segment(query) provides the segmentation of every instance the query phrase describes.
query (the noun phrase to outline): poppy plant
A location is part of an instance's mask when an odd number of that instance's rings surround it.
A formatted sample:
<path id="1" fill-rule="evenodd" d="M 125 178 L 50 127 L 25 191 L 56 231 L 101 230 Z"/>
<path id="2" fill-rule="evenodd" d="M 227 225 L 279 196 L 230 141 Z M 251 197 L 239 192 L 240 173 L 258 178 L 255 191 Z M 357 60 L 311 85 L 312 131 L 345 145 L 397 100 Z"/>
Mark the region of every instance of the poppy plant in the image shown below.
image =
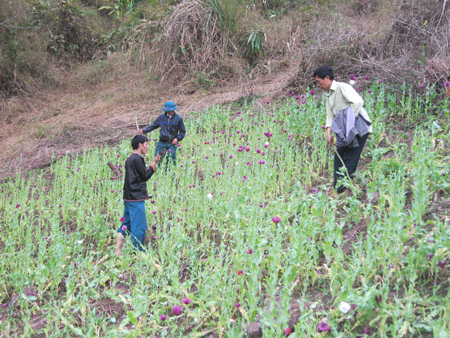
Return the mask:
<path id="1" fill-rule="evenodd" d="M 329 332 L 331 331 L 329 326 L 326 322 L 322 321 L 318 324 L 317 328 L 319 332 Z"/>
<path id="2" fill-rule="evenodd" d="M 178 305 L 176 306 L 175 306 L 172 308 L 174 316 L 175 315 L 180 315 L 182 311 L 182 307 Z"/>
<path id="3" fill-rule="evenodd" d="M 283 329 L 284 336 L 287 337 L 292 333 L 291 329 L 289 328 L 285 328 L 287 329 Z"/>

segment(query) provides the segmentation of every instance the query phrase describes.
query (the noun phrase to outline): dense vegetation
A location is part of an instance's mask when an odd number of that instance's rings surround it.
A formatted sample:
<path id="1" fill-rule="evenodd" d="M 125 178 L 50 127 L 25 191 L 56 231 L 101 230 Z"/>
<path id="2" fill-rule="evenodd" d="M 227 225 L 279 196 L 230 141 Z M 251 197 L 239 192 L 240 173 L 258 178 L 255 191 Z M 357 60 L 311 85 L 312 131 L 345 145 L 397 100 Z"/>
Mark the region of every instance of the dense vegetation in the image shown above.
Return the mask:
<path id="1" fill-rule="evenodd" d="M 159 170 L 149 183 L 154 198 L 148 202 L 149 244 L 146 254 L 134 256 L 128 241 L 123 259 L 114 256 L 114 237 L 122 215 L 121 180 L 114 176 L 106 164 L 110 160 L 120 167 L 130 152 L 129 139 L 114 147 L 102 146 L 79 155 L 68 153 L 45 170 L 27 172 L 2 182 L 0 189 L 0 331 L 8 336 L 59 337 L 156 337 L 242 337 L 248 324 L 256 319 L 261 323 L 264 337 L 280 337 L 288 334 L 291 303 L 297 304 L 301 311 L 298 322 L 290 328 L 294 337 L 448 337 L 450 332 L 449 301 L 450 222 L 449 207 L 450 139 L 448 98 L 436 106 L 436 91 L 429 86 L 424 97 L 411 95 L 405 86 L 399 105 L 395 95 L 379 82 L 367 79 L 371 88 L 363 94 L 374 125 L 355 183 L 349 184 L 353 195 L 335 198 L 330 185 L 333 152 L 323 139 L 324 105 L 313 92 L 295 93 L 283 102 L 267 102 L 265 111 L 249 104 L 237 111 L 215 106 L 206 113 L 193 114 L 186 120 L 188 135 L 181 145 L 176 166 L 167 171 Z"/>

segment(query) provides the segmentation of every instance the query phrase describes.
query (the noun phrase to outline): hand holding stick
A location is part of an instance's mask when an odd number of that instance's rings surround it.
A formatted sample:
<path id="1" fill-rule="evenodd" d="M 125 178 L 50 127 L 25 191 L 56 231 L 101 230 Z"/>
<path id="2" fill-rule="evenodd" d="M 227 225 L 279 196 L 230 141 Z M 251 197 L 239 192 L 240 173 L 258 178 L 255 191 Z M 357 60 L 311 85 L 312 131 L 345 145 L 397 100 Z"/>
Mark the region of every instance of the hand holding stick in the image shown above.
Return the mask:
<path id="1" fill-rule="evenodd" d="M 152 164 L 154 166 L 156 166 L 159 161 L 160 161 L 161 157 L 161 155 L 158 155 L 153 159 Z"/>

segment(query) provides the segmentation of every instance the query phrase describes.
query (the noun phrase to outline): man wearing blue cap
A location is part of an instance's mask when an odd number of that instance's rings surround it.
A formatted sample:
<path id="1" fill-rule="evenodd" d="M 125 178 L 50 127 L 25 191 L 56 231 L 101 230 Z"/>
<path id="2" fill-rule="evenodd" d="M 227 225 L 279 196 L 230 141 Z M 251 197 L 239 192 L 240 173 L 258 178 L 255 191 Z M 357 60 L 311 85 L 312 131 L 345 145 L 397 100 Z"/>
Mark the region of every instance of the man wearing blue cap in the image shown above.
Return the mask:
<path id="1" fill-rule="evenodd" d="M 156 147 L 155 156 L 161 155 L 162 160 L 167 152 L 168 156 L 166 160 L 166 165 L 169 161 L 169 157 L 175 164 L 177 145 L 185 136 L 186 132 L 185 126 L 181 116 L 175 113 L 177 107 L 173 101 L 167 101 L 164 105 L 163 109 L 164 113 L 160 114 L 156 120 L 151 125 L 138 131 L 141 135 L 152 131 L 160 127 L 160 133 L 159 140 Z"/>

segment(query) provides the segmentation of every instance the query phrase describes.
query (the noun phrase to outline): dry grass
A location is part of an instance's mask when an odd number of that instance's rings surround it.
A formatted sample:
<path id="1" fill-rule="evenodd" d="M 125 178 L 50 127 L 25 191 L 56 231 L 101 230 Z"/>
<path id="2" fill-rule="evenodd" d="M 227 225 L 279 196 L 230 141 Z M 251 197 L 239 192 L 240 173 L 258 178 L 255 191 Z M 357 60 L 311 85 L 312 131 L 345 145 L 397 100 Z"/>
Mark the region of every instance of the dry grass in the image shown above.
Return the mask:
<path id="1" fill-rule="evenodd" d="M 327 14 L 328 22 L 325 26 L 323 19 L 311 24 L 309 37 L 313 42 L 306 50 L 302 48 L 301 56 L 305 61 L 303 72 L 311 75 L 313 70 L 318 64 L 329 64 L 333 66 L 338 74 L 347 74 L 351 73 L 369 75 L 377 77 L 386 82 L 396 84 L 408 83 L 413 84 L 433 83 L 442 85 L 448 78 L 450 61 L 450 20 L 450 4 L 443 0 L 421 1 L 385 1 L 379 0 L 372 2 L 370 7 L 365 5 L 368 0 L 356 0 L 335 8 L 335 15 Z"/>
<path id="2" fill-rule="evenodd" d="M 162 81 L 171 75 L 177 75 L 180 71 L 200 71 L 209 72 L 215 67 L 218 59 L 222 59 L 226 53 L 229 41 L 225 31 L 220 28 L 219 18 L 213 14 L 212 9 L 205 5 L 205 1 L 199 0 L 188 0 L 179 4 L 164 24 L 163 32 L 163 42 L 157 46 L 159 53 L 159 58 L 155 60 L 154 69 L 155 73 L 161 76 Z"/>

